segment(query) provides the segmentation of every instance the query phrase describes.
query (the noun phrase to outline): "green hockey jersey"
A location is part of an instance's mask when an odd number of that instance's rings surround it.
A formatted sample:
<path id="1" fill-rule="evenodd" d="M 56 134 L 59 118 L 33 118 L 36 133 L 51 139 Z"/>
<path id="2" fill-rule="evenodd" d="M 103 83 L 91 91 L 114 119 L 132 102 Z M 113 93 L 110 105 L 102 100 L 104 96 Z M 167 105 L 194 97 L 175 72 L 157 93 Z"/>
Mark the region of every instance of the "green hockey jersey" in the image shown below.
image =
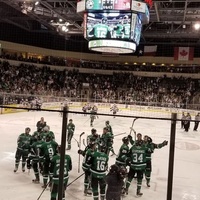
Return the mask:
<path id="1" fill-rule="evenodd" d="M 130 154 L 131 163 L 130 167 L 135 170 L 145 170 L 146 166 L 146 159 L 147 147 L 143 146 L 145 145 L 139 146 L 133 145 L 130 150 L 129 156 Z"/>
<path id="2" fill-rule="evenodd" d="M 108 132 L 104 134 L 103 133 L 99 141 L 100 144 L 107 147 L 107 150 L 111 149 L 113 144 L 113 134 L 112 136 L 111 132 Z"/>
<path id="3" fill-rule="evenodd" d="M 99 152 L 97 151 L 92 154 L 90 159 L 88 159 L 87 163 L 90 167 L 90 169 L 92 176 L 96 177 L 97 178 L 104 178 L 106 174 L 106 171 L 108 167 L 108 162 L 109 158 L 107 154 L 103 152 Z"/>
<path id="4" fill-rule="evenodd" d="M 57 153 L 57 149 L 58 145 L 57 142 L 53 141 L 48 141 L 50 142 L 44 142 L 41 147 L 40 155 L 40 159 L 42 159 L 51 160 L 56 153 Z"/>
<path id="5" fill-rule="evenodd" d="M 30 150 L 31 138 L 33 137 L 29 134 L 24 133 L 20 134 L 17 140 L 17 148 L 21 150 L 28 151 Z"/>
<path id="6" fill-rule="evenodd" d="M 42 146 L 45 142 L 41 140 L 34 142 L 31 146 L 31 155 L 29 155 L 29 159 L 34 161 L 37 162 L 39 161 L 39 157 L 41 149 Z"/>
<path id="7" fill-rule="evenodd" d="M 115 34 L 117 38 L 121 38 L 122 36 L 123 29 L 123 25 L 121 24 L 117 24 L 115 28 L 114 26 L 114 34 Z"/>
<path id="8" fill-rule="evenodd" d="M 108 26 L 109 25 L 103 24 L 98 24 L 94 25 L 92 30 L 89 34 L 89 37 L 98 38 L 108 38 L 109 36 L 110 30 Z"/>
<path id="9" fill-rule="evenodd" d="M 126 160 L 129 154 L 129 150 L 130 152 L 129 147 L 129 146 L 125 144 L 122 144 L 122 145 L 119 150 L 119 152 L 116 159 L 116 164 L 121 165 L 126 165 Z"/>
<path id="10" fill-rule="evenodd" d="M 69 134 L 73 134 L 75 130 L 75 125 L 72 123 L 68 123 L 67 128 L 67 130 Z"/>
<path id="11" fill-rule="evenodd" d="M 123 31 L 124 37 L 122 38 L 129 39 L 130 37 L 130 24 L 124 24 L 123 27 Z"/>
<path id="12" fill-rule="evenodd" d="M 165 146 L 163 143 L 156 144 L 154 143 L 144 143 L 144 144 L 148 149 L 148 151 L 146 153 L 146 160 L 149 161 L 151 160 L 151 156 L 154 151 L 154 149 L 159 149 Z"/>
<path id="13" fill-rule="evenodd" d="M 92 149 L 88 148 L 83 151 L 86 152 L 82 155 L 84 155 L 84 158 L 82 164 L 82 169 L 85 171 L 89 170 L 90 166 L 88 163 L 92 156 L 93 153 L 94 155 L 94 151 Z"/>
<path id="14" fill-rule="evenodd" d="M 52 176 L 52 180 L 53 182 L 58 184 L 59 182 L 60 165 L 60 154 L 55 154 L 57 155 L 54 155 L 51 161 L 50 166 L 50 175 Z M 65 155 L 64 168 L 64 183 L 67 183 L 68 179 L 68 173 L 71 169 L 72 171 L 72 161 L 70 156 L 69 155 Z"/>

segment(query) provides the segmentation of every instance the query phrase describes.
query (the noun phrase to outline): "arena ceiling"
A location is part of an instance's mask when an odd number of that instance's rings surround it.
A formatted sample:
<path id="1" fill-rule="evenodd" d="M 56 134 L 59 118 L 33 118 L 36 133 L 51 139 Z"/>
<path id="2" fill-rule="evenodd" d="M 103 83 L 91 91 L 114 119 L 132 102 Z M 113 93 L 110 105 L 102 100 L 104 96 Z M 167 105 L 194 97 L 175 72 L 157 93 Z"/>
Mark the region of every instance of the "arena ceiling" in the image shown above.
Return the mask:
<path id="1" fill-rule="evenodd" d="M 83 40 L 83 15 L 76 13 L 77 0 L 39 0 L 39 4 L 35 6 L 36 0 L 0 0 L 0 22 L 14 25 L 29 32 L 47 32 L 64 35 L 67 39 L 75 37 Z M 153 6 L 150 11 L 150 23 L 144 26 L 142 31 L 141 42 L 147 44 L 161 44 L 192 45 L 196 45 L 200 46 L 200 30 L 194 30 L 194 25 L 196 22 L 200 22 L 200 0 L 153 0 Z M 66 34 L 59 30 L 59 25 L 63 23 L 69 25 L 69 30 Z"/>

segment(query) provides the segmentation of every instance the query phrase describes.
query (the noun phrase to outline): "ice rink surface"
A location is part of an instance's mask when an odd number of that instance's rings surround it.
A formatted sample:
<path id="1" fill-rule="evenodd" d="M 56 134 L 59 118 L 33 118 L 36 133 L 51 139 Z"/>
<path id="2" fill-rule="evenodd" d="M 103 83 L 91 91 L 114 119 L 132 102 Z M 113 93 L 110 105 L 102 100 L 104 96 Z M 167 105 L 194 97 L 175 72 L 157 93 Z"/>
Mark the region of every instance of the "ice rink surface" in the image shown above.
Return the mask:
<path id="1" fill-rule="evenodd" d="M 17 173 L 13 173 L 15 158 L 15 154 L 17 143 L 17 138 L 20 133 L 23 133 L 26 127 L 31 127 L 31 135 L 36 129 L 36 124 L 42 116 L 55 134 L 56 140 L 59 144 L 61 139 L 62 119 L 58 113 L 54 112 L 50 113 L 45 111 L 39 112 L 23 112 L 11 114 L 0 115 L 0 200 L 37 200 L 43 189 L 41 187 L 42 183 L 33 185 L 32 180 L 34 177 L 33 171 L 23 173 L 21 170 L 21 163 Z M 188 133 L 181 129 L 179 121 L 176 127 L 175 157 L 174 166 L 173 193 L 172 200 L 200 200 L 200 131 L 193 132 L 194 123 L 191 121 L 191 127 Z M 167 181 L 168 173 L 169 151 L 169 144 L 161 149 L 156 150 L 152 156 L 152 168 L 151 187 L 147 189 L 145 179 L 143 179 L 142 191 L 144 195 L 139 199 L 144 200 L 165 200 L 167 195 Z M 138 119 L 135 123 L 134 127 L 137 132 L 152 137 L 154 143 L 160 143 L 164 140 L 170 140 L 171 121 L 144 119 Z M 123 118 L 119 117 L 115 118 L 106 116 L 100 116 L 94 123 L 94 128 L 97 129 L 98 134 L 101 134 L 106 120 L 109 120 L 115 134 L 126 132 L 127 134 L 116 136 L 114 139 L 114 149 L 116 154 L 122 143 L 121 139 L 130 133 L 130 127 L 133 120 L 130 118 Z M 74 137 L 78 140 L 81 132 L 85 132 L 85 137 L 90 134 L 91 129 L 89 115 L 85 116 L 76 114 L 70 114 L 68 118 L 72 118 L 76 128 Z M 66 200 L 89 200 L 94 198 L 83 195 L 83 176 L 69 186 L 66 192 Z M 69 176 L 69 183 L 79 176 L 82 172 L 78 173 L 78 156 L 77 152 L 78 148 L 76 141 L 72 139 L 72 149 L 65 152 L 72 157 L 73 164 L 73 168 Z M 122 199 L 129 200 L 135 199 L 136 187 L 136 181 L 133 180 L 129 190 L 129 195 Z M 50 200 L 50 190 L 46 189 L 39 200 Z M 109 165 L 114 164 L 116 156 L 109 158 Z M 82 150 L 84 146 L 82 142 Z"/>

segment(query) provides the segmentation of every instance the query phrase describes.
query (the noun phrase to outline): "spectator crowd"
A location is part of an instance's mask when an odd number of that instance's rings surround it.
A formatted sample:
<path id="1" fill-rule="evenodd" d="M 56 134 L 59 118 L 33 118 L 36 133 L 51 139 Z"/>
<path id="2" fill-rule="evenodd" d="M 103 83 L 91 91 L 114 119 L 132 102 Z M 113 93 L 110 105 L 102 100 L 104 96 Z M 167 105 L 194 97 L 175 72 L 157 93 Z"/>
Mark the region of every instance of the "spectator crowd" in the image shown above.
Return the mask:
<path id="1" fill-rule="evenodd" d="M 153 65 L 149 63 L 145 63 L 145 65 L 141 64 L 126 64 L 114 63 L 110 62 L 110 63 L 102 61 L 95 61 L 85 60 L 79 59 L 81 60 L 73 59 L 68 59 L 49 56 L 46 56 L 41 59 L 40 59 L 33 57 L 25 58 L 22 56 L 12 55 L 8 54 L 4 54 L 0 56 L 0 58 L 10 60 L 15 60 L 23 62 L 40 64 L 57 66 L 66 67 L 85 68 L 94 69 L 113 70 L 134 71 L 156 72 L 175 73 L 189 73 L 193 74 L 200 73 L 200 66 L 196 65 L 182 65 L 174 67 L 173 65 L 156 65 L 154 62 L 154 65 Z"/>
<path id="2" fill-rule="evenodd" d="M 82 90 L 89 89 L 89 98 L 93 101 L 103 102 L 135 104 L 145 105 L 147 103 L 150 105 L 184 108 L 185 105 L 191 101 L 195 93 L 198 92 L 199 84 L 198 80 L 189 78 L 185 78 L 181 76 L 177 77 L 168 77 L 163 73 L 163 77 L 143 77 L 134 75 L 134 73 L 126 72 L 121 73 L 115 72 L 111 75 L 89 73 L 80 73 L 78 69 L 70 70 L 66 68 L 52 69 L 46 66 L 40 68 L 33 64 L 22 64 L 18 66 L 12 66 L 6 61 L 2 61 L 0 64 L 0 73 L 1 77 L 0 82 L 0 92 L 16 94 L 35 95 L 65 97 L 69 97 L 75 99 L 84 98 L 85 94 Z M 87 88 L 83 87 L 85 83 L 88 87 Z"/>

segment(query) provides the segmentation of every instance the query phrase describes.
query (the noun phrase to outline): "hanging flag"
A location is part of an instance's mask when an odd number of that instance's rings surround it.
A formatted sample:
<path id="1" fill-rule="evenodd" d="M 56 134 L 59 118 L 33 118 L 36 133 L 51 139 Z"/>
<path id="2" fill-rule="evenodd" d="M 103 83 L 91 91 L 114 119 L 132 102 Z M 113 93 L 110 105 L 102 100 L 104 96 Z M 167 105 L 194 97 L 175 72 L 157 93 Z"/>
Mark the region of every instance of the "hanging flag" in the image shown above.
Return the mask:
<path id="1" fill-rule="evenodd" d="M 185 61 L 193 60 L 194 52 L 194 48 L 192 47 L 175 47 L 174 50 L 174 60 Z"/>
<path id="2" fill-rule="evenodd" d="M 144 54 L 142 55 L 147 56 L 155 56 L 157 51 L 157 45 L 153 45 L 155 46 L 144 46 Z"/>

